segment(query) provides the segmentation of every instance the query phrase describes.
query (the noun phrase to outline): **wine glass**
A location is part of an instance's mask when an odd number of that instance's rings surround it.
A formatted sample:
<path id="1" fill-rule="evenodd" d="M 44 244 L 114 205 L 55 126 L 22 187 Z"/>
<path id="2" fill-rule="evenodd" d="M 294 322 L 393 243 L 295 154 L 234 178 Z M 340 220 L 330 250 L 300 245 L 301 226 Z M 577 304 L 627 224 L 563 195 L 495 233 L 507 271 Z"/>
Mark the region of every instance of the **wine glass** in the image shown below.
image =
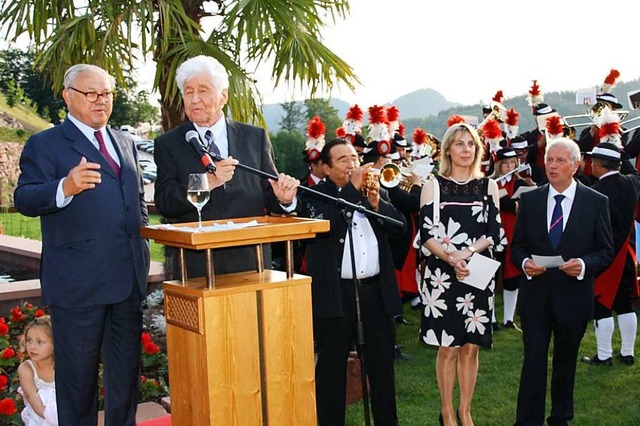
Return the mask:
<path id="1" fill-rule="evenodd" d="M 188 180 L 187 197 L 188 201 L 196 207 L 198 214 L 198 232 L 203 230 L 202 226 L 201 211 L 203 206 L 207 203 L 210 198 L 210 192 L 208 178 L 206 173 L 201 173 L 197 174 L 190 174 Z"/>

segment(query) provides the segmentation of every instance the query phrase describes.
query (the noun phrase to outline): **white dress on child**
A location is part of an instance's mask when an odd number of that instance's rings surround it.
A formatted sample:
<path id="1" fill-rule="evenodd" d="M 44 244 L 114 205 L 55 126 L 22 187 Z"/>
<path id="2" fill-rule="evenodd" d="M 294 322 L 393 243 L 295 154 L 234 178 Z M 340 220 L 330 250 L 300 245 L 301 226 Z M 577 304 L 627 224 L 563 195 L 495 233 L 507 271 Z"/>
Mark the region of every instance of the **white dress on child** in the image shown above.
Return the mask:
<path id="1" fill-rule="evenodd" d="M 42 402 L 45 407 L 44 418 L 39 416 L 33 409 L 25 397 L 21 387 L 17 390 L 23 397 L 24 404 L 25 406 L 21 413 L 21 416 L 25 426 L 54 426 L 58 425 L 57 418 L 57 409 L 55 389 L 55 382 L 46 382 L 39 377 L 36 369 L 31 360 L 24 361 L 29 364 L 33 371 L 34 375 L 34 380 L 37 392 Z"/>

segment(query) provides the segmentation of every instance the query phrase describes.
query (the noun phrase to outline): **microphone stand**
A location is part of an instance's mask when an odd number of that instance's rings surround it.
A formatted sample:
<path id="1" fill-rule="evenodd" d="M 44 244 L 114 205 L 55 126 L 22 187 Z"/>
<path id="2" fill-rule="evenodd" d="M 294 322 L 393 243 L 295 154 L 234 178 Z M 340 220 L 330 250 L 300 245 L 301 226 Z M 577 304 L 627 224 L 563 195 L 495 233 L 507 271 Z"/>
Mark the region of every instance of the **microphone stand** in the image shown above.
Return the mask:
<path id="1" fill-rule="evenodd" d="M 353 237 L 353 210 L 343 209 L 343 215 L 346 220 L 349 240 L 349 246 L 351 262 L 352 278 L 354 290 L 356 311 L 356 346 L 358 357 L 360 361 L 361 385 L 362 390 L 365 425 L 370 426 L 371 422 L 370 417 L 370 408 L 367 378 L 367 369 L 364 350 L 365 346 L 364 330 L 361 311 L 360 296 L 360 290 L 356 272 L 355 251 Z"/>

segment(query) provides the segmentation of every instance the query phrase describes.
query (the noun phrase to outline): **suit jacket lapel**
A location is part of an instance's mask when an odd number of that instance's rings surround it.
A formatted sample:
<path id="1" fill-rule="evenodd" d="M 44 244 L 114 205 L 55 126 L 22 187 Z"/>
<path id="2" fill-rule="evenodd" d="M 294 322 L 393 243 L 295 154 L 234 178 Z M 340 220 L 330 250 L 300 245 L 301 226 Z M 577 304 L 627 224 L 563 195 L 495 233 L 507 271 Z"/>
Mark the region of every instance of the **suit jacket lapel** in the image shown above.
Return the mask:
<path id="1" fill-rule="evenodd" d="M 115 178 L 115 173 L 100 152 L 84 134 L 69 120 L 65 120 L 62 125 L 66 137 L 72 141 L 72 148 L 78 152 L 87 159 L 88 162 L 97 163 L 101 165 L 101 169 Z"/>
<path id="2" fill-rule="evenodd" d="M 120 135 L 112 132 L 107 129 L 107 132 L 113 144 L 117 154 L 120 161 L 120 167 L 121 177 L 124 179 L 127 175 L 132 174 L 137 167 L 137 165 L 133 163 L 133 156 L 130 151 L 130 147 Z M 115 173 L 110 166 L 107 170 L 115 177 Z"/>
<path id="3" fill-rule="evenodd" d="M 241 134 L 243 132 L 239 128 L 234 121 L 226 119 L 227 127 L 227 138 L 228 150 L 229 156 L 239 160 L 242 164 L 242 153 L 245 152 L 244 139 Z"/>

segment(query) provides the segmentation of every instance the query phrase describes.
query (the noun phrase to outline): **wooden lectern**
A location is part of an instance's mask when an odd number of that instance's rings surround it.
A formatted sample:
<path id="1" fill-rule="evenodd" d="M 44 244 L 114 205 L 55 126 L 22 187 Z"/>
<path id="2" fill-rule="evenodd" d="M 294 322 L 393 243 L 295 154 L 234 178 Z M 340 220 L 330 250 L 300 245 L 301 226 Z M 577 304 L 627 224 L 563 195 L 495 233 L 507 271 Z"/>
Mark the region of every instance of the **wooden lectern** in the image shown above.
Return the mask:
<path id="1" fill-rule="evenodd" d="M 316 425 L 314 362 L 310 277 L 293 274 L 292 240 L 313 238 L 316 233 L 329 231 L 329 221 L 287 217 L 264 216 L 233 219 L 234 223 L 257 221 L 260 225 L 241 229 L 198 232 L 179 231 L 176 226 L 196 227 L 194 223 L 172 225 L 170 229 L 160 226 L 142 227 L 141 236 L 180 249 L 181 280 L 164 282 L 172 424 L 177 426 L 286 425 Z M 258 260 L 255 271 L 214 276 L 211 249 L 255 244 Z M 263 269 L 261 244 L 286 241 L 287 272 Z M 183 249 L 205 250 L 207 262 L 207 277 L 187 279 Z M 227 221 L 204 222 L 206 226 Z"/>

